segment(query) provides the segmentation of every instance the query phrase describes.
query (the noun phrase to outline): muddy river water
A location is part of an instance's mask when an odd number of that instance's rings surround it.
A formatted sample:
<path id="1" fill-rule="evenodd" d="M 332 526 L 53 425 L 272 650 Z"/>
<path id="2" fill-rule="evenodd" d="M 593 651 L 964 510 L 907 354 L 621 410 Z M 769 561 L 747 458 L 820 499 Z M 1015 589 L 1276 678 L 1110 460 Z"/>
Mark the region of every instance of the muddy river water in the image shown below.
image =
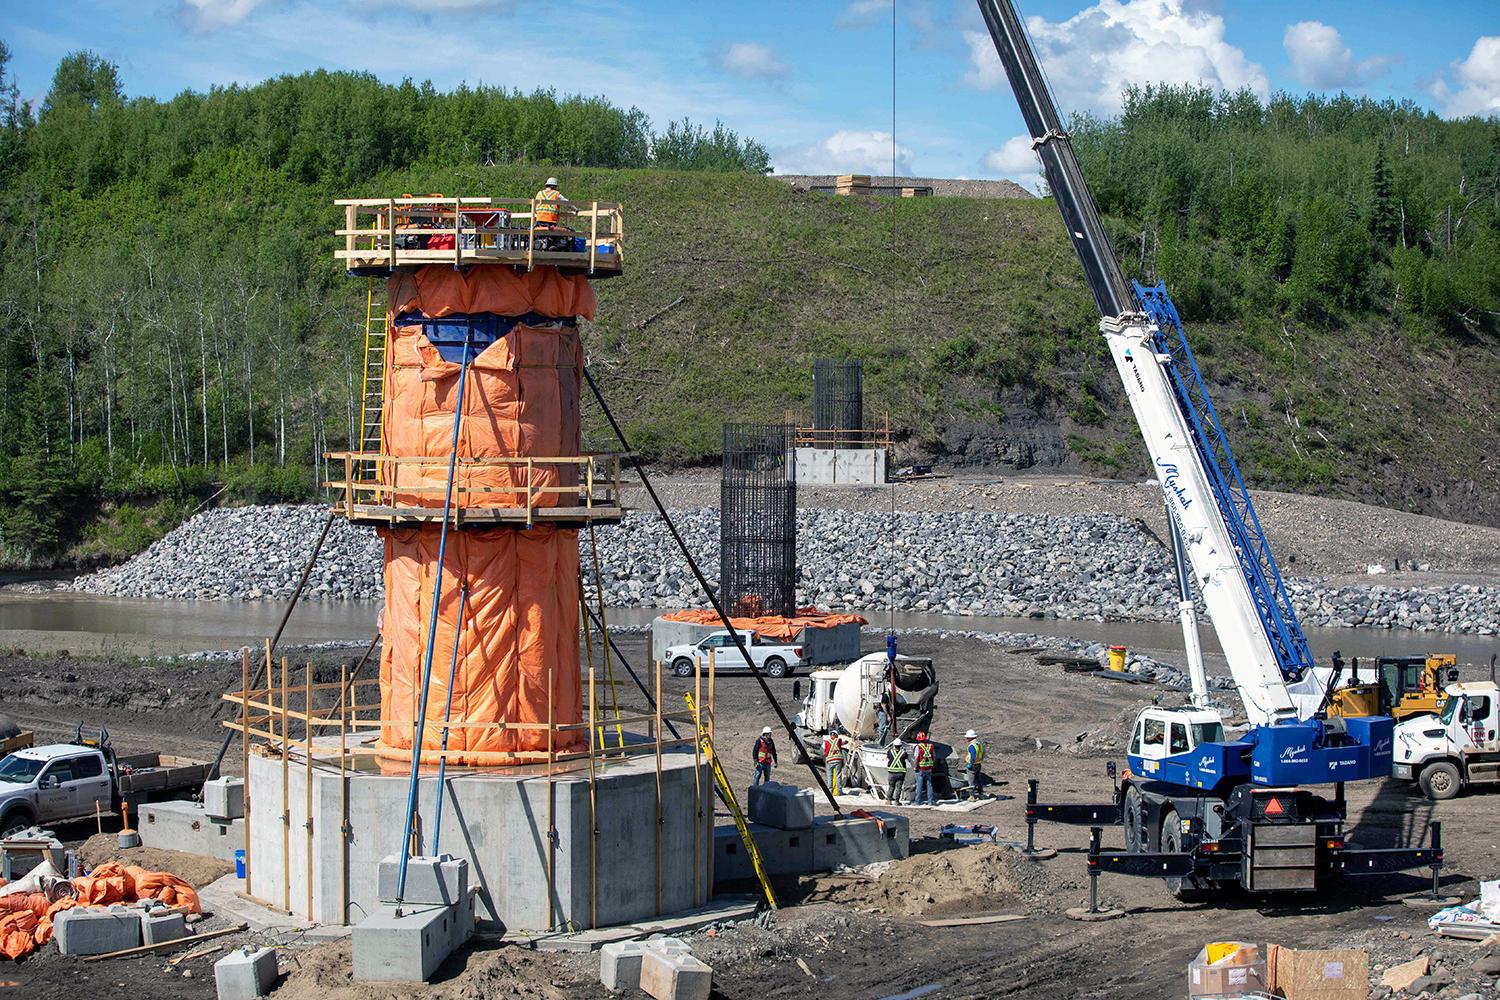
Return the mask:
<path id="1" fill-rule="evenodd" d="M 285 608 L 281 602 L 204 602 L 117 598 L 51 591 L 37 594 L 0 592 L 0 647 L 35 652 L 71 651 L 76 653 L 167 654 L 259 644 L 274 631 Z M 1066 635 L 1151 651 L 1181 651 L 1181 634 L 1175 623 L 1095 622 L 1021 618 L 960 617 L 898 613 L 894 622 L 898 629 L 929 628 Z M 1314 653 L 1321 661 L 1339 649 L 1346 657 L 1451 652 L 1463 663 L 1488 665 L 1491 655 L 1500 651 L 1500 638 L 1447 633 L 1349 629 L 1307 629 Z M 379 602 L 300 602 L 287 627 L 283 643 L 366 642 L 374 633 Z M 656 609 L 610 609 L 611 623 L 637 625 L 650 623 Z M 1205 653 L 1219 651 L 1211 627 L 1203 628 Z M 873 624 L 885 626 L 888 618 L 872 615 Z"/>

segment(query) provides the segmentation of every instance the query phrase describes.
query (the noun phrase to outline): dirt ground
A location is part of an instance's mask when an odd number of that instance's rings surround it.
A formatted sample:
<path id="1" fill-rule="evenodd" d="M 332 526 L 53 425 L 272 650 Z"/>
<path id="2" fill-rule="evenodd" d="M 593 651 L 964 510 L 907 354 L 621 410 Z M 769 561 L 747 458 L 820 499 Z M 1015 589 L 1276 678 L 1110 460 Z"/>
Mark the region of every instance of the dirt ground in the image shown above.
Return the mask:
<path id="1" fill-rule="evenodd" d="M 1182 903 L 1155 880 L 1105 875 L 1100 886 L 1103 902 L 1128 911 L 1121 920 L 1078 924 L 1061 913 L 1087 900 L 1084 828 L 1040 827 L 1037 839 L 1061 852 L 1049 862 L 1026 861 L 1005 844 L 1025 840 L 1022 804 L 1027 777 L 1039 778 L 1044 799 L 1104 801 L 1112 788 L 1104 767 L 1135 709 L 1157 697 L 1170 704 L 1179 696 L 1148 685 L 1125 685 L 1040 664 L 1033 653 L 1013 652 L 972 640 L 910 637 L 901 651 L 937 659 L 942 685 L 934 736 L 947 740 L 971 726 L 989 737 L 992 790 L 1008 797 L 963 814 L 910 810 L 914 858 L 890 867 L 877 878 L 829 877 L 779 880 L 783 909 L 748 922 L 690 936 L 696 953 L 715 968 L 716 997 L 762 1000 L 785 997 L 890 998 L 937 983 L 933 998 L 1154 998 L 1184 995 L 1186 965 L 1206 941 L 1232 939 L 1310 947 L 1370 948 L 1376 965 L 1395 964 L 1425 949 L 1460 986 L 1440 995 L 1456 996 L 1494 981 L 1471 968 L 1481 946 L 1440 941 L 1426 932 L 1424 913 L 1399 902 L 1427 884 L 1422 872 L 1332 886 L 1315 898 L 1274 900 L 1232 896 Z M 112 700 L 103 719 L 122 746 L 200 753 L 217 745 L 211 711 L 221 690 L 238 681 L 238 664 L 185 668 L 180 678 L 161 666 L 45 662 L 0 656 L 0 709 L 64 736 L 85 691 L 107 683 L 149 693 Z M 282 940 L 285 978 L 276 995 L 289 1000 L 369 1000 L 429 996 L 454 1000 L 506 995 L 551 1000 L 600 997 L 596 956 L 535 953 L 484 938 L 450 960 L 427 990 L 360 987 L 348 981 L 347 942 L 318 945 Z M 1448 859 L 1444 891 L 1469 897 L 1500 868 L 1500 837 L 1494 796 L 1472 795 L 1434 806 L 1388 780 L 1350 788 L 1348 839 L 1366 847 L 1392 846 L 1422 837 L 1428 821 L 1441 818 Z M 74 998 L 112 993 L 173 997 L 212 997 L 211 955 L 189 979 L 157 958 L 84 964 L 47 950 L 0 975 L 19 984 L 17 996 Z M 761 726 L 775 721 L 753 678 L 732 677 L 718 683 L 716 737 L 732 782 L 742 789 L 751 778 L 750 746 Z M 1002 845 L 954 848 L 936 835 L 943 822 L 993 823 Z M 921 918 L 1018 913 L 1025 919 L 1001 924 L 930 929 Z M 51 671 L 77 692 L 66 704 L 40 703 L 41 680 Z M 811 785 L 783 738 L 778 780 Z M 792 713 L 792 679 L 771 682 L 785 710 Z M 640 663 L 645 638 L 625 637 L 621 646 Z M 668 698 L 676 705 L 684 683 L 667 677 Z M 92 822 L 67 834 L 81 843 L 94 833 Z M 126 670 L 138 670 L 139 683 L 120 684 Z M 1105 843 L 1119 845 L 1119 832 L 1110 830 Z"/>

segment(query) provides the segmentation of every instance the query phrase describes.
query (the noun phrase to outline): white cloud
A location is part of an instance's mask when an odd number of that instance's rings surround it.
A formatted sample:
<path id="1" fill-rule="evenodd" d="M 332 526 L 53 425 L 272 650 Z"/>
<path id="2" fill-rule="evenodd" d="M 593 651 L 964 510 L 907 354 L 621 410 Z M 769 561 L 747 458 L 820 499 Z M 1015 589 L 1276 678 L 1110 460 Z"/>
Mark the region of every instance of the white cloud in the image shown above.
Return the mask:
<path id="1" fill-rule="evenodd" d="M 1084 110 L 1108 114 L 1120 109 L 1122 92 L 1129 86 L 1151 83 L 1189 84 L 1236 90 L 1246 86 L 1261 97 L 1269 95 L 1270 85 L 1265 71 L 1225 38 L 1225 22 L 1211 7 L 1185 0 L 1100 0 L 1073 17 L 1056 23 L 1039 17 L 1028 18 L 1027 27 L 1038 55 L 1053 84 L 1062 114 Z M 971 62 L 962 82 L 979 90 L 1006 87 L 1006 77 L 987 33 L 965 31 Z"/>
<path id="2" fill-rule="evenodd" d="M 868 130 L 839 130 L 823 140 L 808 145 L 777 150 L 773 157 L 775 173 L 784 174 L 833 174 L 854 173 L 889 176 L 892 166 L 892 135 L 888 132 Z M 896 144 L 895 175 L 910 175 L 912 150 L 904 145 Z"/>
<path id="3" fill-rule="evenodd" d="M 1439 78 L 1431 87 L 1431 91 L 1448 117 L 1483 116 L 1500 115 L 1500 36 L 1483 36 L 1477 39 L 1468 58 L 1452 63 L 1451 69 L 1454 81 L 1451 85 L 1446 78 Z"/>
<path id="4" fill-rule="evenodd" d="M 787 70 L 785 65 L 767 45 L 751 42 L 735 42 L 728 45 L 717 54 L 715 61 L 719 67 L 735 75 L 745 78 L 776 79 L 786 75 Z"/>
<path id="5" fill-rule="evenodd" d="M 199 34 L 206 34 L 240 23 L 256 9 L 264 4 L 266 0 L 178 0 L 177 17 L 192 31 Z"/>
<path id="6" fill-rule="evenodd" d="M 888 22 L 893 0 L 851 0 L 834 22 L 838 28 L 849 30 L 870 27 L 876 24 Z"/>
<path id="7" fill-rule="evenodd" d="M 1357 62 L 1337 29 L 1317 21 L 1306 21 L 1288 26 L 1284 32 L 1283 46 L 1291 62 L 1295 76 L 1303 85 L 1317 89 L 1326 89 L 1359 87 L 1385 71 L 1393 61 L 1386 57 L 1375 57 Z"/>
<path id="8" fill-rule="evenodd" d="M 1000 148 L 988 150 L 982 158 L 982 166 L 989 172 L 1011 180 L 1036 193 L 1040 193 L 1043 181 L 1039 161 L 1033 149 L 1031 137 L 1023 134 L 1009 138 Z"/>
<path id="9" fill-rule="evenodd" d="M 351 6 L 378 8 L 398 8 L 421 14 L 472 13 L 487 10 L 502 10 L 514 7 L 518 0 L 349 0 Z"/>

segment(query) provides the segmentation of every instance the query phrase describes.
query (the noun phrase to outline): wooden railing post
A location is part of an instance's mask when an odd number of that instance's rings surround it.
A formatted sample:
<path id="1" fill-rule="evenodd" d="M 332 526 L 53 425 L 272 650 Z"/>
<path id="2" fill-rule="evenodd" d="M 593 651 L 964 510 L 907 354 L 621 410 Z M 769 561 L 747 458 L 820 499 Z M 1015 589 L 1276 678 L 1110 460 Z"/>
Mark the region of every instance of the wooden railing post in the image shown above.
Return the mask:
<path id="1" fill-rule="evenodd" d="M 592 202 L 591 221 L 591 231 L 589 245 L 589 274 L 593 274 L 595 270 L 595 263 L 597 250 L 599 206 L 597 200 Z"/>
<path id="2" fill-rule="evenodd" d="M 393 269 L 396 265 L 396 216 L 395 199 L 388 199 L 388 244 L 389 264 Z"/>

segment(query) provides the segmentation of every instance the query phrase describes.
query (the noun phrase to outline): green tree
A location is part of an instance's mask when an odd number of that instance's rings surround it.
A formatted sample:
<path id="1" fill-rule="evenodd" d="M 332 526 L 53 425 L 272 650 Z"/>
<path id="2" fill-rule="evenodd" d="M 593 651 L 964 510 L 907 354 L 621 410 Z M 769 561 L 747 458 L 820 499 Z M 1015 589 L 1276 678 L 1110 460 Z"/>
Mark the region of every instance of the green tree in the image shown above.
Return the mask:
<path id="1" fill-rule="evenodd" d="M 118 102 L 123 98 L 117 67 L 94 53 L 86 50 L 69 54 L 60 62 L 42 107 L 43 116 L 68 105 L 79 105 L 94 109 L 111 102 Z"/>

